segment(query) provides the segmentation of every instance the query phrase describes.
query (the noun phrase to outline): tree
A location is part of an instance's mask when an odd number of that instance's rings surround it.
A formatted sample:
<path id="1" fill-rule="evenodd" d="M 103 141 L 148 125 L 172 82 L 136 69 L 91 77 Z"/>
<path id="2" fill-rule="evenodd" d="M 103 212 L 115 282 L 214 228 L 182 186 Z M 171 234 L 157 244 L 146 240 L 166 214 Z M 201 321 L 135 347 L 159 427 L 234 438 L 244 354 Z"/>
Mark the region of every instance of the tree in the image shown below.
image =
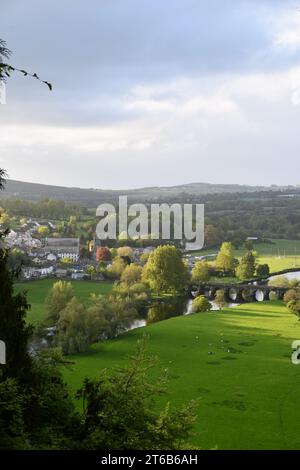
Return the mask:
<path id="1" fill-rule="evenodd" d="M 16 379 L 9 378 L 3 381 L 0 381 L 0 401 L 1 405 L 0 410 L 0 450 L 24 449 L 28 449 L 28 444 L 23 415 L 23 411 L 25 400 L 25 396 L 20 392 Z"/>
<path id="2" fill-rule="evenodd" d="M 291 279 L 289 281 L 289 285 L 291 288 L 298 289 L 300 285 L 300 280 L 296 278 Z"/>
<path id="3" fill-rule="evenodd" d="M 255 257 L 252 251 L 248 251 L 241 259 L 238 266 L 236 270 L 236 274 L 239 279 L 241 280 L 250 279 L 254 277 L 255 269 Z"/>
<path id="4" fill-rule="evenodd" d="M 29 349 L 33 347 L 30 343 L 32 335 L 32 329 L 24 320 L 29 307 L 25 293 L 14 295 L 13 285 L 15 276 L 15 272 L 9 270 L 7 266 L 9 251 L 3 248 L 0 242 L 0 297 L 1 301 L 0 328 L 0 339 L 6 343 L 6 365 L 1 365 L 0 374 L 0 450 L 27 449 L 67 448 L 72 446 L 70 441 L 71 433 L 74 441 L 79 422 L 72 402 L 57 366 L 53 353 L 37 352 L 33 355 L 29 355 Z M 0 187 L 3 187 L 3 180 L 0 176 Z M 0 169 L 0 174 L 4 174 Z"/>
<path id="5" fill-rule="evenodd" d="M 0 191 L 4 189 L 5 183 L 5 179 L 7 175 L 5 170 L 0 168 Z M 1 51 L 0 53 L 1 55 Z M 1 42 L 1 39 L 0 41 Z M 1 47 L 1 44 L 0 45 Z"/>
<path id="6" fill-rule="evenodd" d="M 104 274 L 106 270 L 107 266 L 107 265 L 104 261 L 100 261 L 97 266 L 96 269 L 96 270 L 98 273 L 102 273 Z"/>
<path id="7" fill-rule="evenodd" d="M 296 300 L 291 300 L 287 305 L 288 310 L 292 313 L 293 313 L 298 317 L 300 317 L 300 299 L 294 299 Z"/>
<path id="8" fill-rule="evenodd" d="M 139 450 L 182 449 L 188 447 L 186 440 L 190 433 L 195 419 L 196 402 L 192 402 L 178 410 L 172 410 L 169 402 L 161 409 L 156 406 L 157 397 L 166 391 L 166 373 L 161 374 L 155 382 L 150 377 L 151 370 L 155 365 L 155 361 L 146 355 L 143 341 L 139 342 L 135 356 L 131 357 L 129 365 L 117 369 L 113 374 L 103 371 L 99 379 L 95 380 L 86 379 L 82 388 L 77 395 L 84 403 L 83 419 L 81 429 L 81 449 L 93 449 L 102 450 L 106 449 L 131 450 Z"/>
<path id="9" fill-rule="evenodd" d="M 98 247 L 96 251 L 96 260 L 97 262 L 104 261 L 110 261 L 111 259 L 111 254 L 110 250 L 106 247 Z"/>
<path id="10" fill-rule="evenodd" d="M 132 262 L 134 256 L 133 249 L 131 247 L 127 246 L 122 246 L 124 247 L 120 247 L 117 249 L 117 253 L 119 257 L 129 258 Z"/>
<path id="11" fill-rule="evenodd" d="M 145 265 L 147 262 L 150 256 L 150 253 L 146 252 L 147 253 L 143 253 L 140 257 L 140 262 L 143 264 L 141 265 Z"/>
<path id="12" fill-rule="evenodd" d="M 115 247 L 109 249 L 111 257 L 111 259 L 113 259 L 117 257 L 118 256 L 117 249 L 118 248 L 113 248 Z"/>
<path id="13" fill-rule="evenodd" d="M 93 276 L 96 272 L 96 270 L 94 266 L 93 265 L 89 265 L 86 270 L 87 274 L 88 273 L 92 278 Z"/>
<path id="14" fill-rule="evenodd" d="M 247 251 L 253 251 L 254 249 L 254 244 L 252 240 L 246 239 L 244 243 L 244 247 L 245 247 Z"/>
<path id="15" fill-rule="evenodd" d="M 210 276 L 208 263 L 204 261 L 199 261 L 197 262 L 196 262 L 192 270 L 192 281 L 197 283 L 201 282 L 205 282 L 209 281 Z"/>
<path id="16" fill-rule="evenodd" d="M 27 415 L 25 407 L 25 412 L 27 429 L 30 429 L 30 441 L 32 448 L 43 449 L 68 449 L 76 447 L 77 435 L 78 429 L 80 425 L 80 416 L 75 408 L 72 395 L 69 390 L 62 373 L 62 368 L 69 368 L 73 363 L 66 359 L 59 348 L 54 348 L 50 349 L 44 349 L 37 351 L 33 363 L 33 370 L 35 379 L 33 383 L 32 394 L 32 408 Z"/>
<path id="17" fill-rule="evenodd" d="M 136 264 L 132 263 L 132 264 L 126 266 L 124 270 L 121 275 L 121 282 L 123 282 L 126 284 L 133 284 L 139 282 L 141 279 L 142 271 L 142 267 Z"/>
<path id="18" fill-rule="evenodd" d="M 79 300 L 74 296 L 67 304 L 65 308 L 60 312 L 58 321 L 57 322 L 57 327 L 56 342 L 59 347 L 61 347 L 64 354 L 73 354 L 86 351 L 90 343 L 89 342 L 88 334 L 86 324 L 86 312 L 85 308 Z"/>
<path id="19" fill-rule="evenodd" d="M 115 296 L 111 295 L 108 299 L 110 303 L 106 310 L 107 314 L 107 319 L 108 323 L 107 334 L 108 338 L 113 338 L 117 336 L 128 329 L 132 324 L 139 316 L 135 303 L 131 297 Z"/>
<path id="20" fill-rule="evenodd" d="M 298 290 L 294 289 L 290 289 L 284 293 L 283 301 L 286 305 L 291 301 L 296 300 L 300 300 L 300 293 Z"/>
<path id="21" fill-rule="evenodd" d="M 207 224 L 205 227 L 204 237 L 205 241 L 205 246 L 207 247 L 211 247 L 215 246 L 219 244 L 221 240 L 220 237 L 220 230 L 215 226 L 211 224 Z"/>
<path id="22" fill-rule="evenodd" d="M 122 283 L 114 287 L 110 295 L 106 296 L 93 294 L 91 297 L 91 305 L 87 310 L 75 296 L 66 304 L 65 308 L 60 311 L 54 341 L 56 345 L 62 348 L 64 354 L 72 354 L 86 351 L 92 343 L 109 338 L 113 338 L 129 328 L 132 323 L 139 317 L 138 309 L 147 298 L 144 285 L 140 284 L 136 284 L 126 285 Z"/>
<path id="23" fill-rule="evenodd" d="M 22 377 L 26 378 L 26 374 L 28 373 L 31 366 L 31 359 L 28 353 L 28 341 L 32 333 L 32 329 L 25 321 L 26 314 L 29 308 L 25 295 L 21 293 L 14 296 L 13 285 L 14 274 L 8 271 L 7 267 L 8 251 L 0 248 L 0 294 L 1 304 L 0 327 L 0 339 L 5 342 L 6 348 L 7 364 L 1 367 L 4 377 Z"/>
<path id="24" fill-rule="evenodd" d="M 69 225 L 71 225 L 76 226 L 77 222 L 77 217 L 73 215 L 72 214 L 69 218 Z"/>
<path id="25" fill-rule="evenodd" d="M 169 245 L 164 245 L 156 248 L 150 255 L 147 263 L 143 269 L 143 280 L 149 284 L 150 288 L 158 292 L 177 292 L 183 290 L 186 284 L 188 277 L 187 267 L 183 261 L 181 252 L 176 247 Z"/>
<path id="26" fill-rule="evenodd" d="M 238 229 L 233 231 L 233 234 L 231 234 L 231 239 L 232 243 L 235 248 L 239 248 L 242 244 L 244 241 L 246 237 L 246 233 L 243 229 L 239 228 Z"/>
<path id="27" fill-rule="evenodd" d="M 11 73 L 16 71 L 21 73 L 25 76 L 29 76 L 34 78 L 46 84 L 51 92 L 52 88 L 52 84 L 47 81 L 43 80 L 40 79 L 36 73 L 32 74 L 22 69 L 19 69 L 11 65 L 4 62 L 2 61 L 9 58 L 11 54 L 11 52 L 6 46 L 6 42 L 2 39 L 0 39 L 0 81 L 4 80 L 8 77 L 10 77 Z"/>
<path id="28" fill-rule="evenodd" d="M 43 237 L 47 237 L 45 236 L 49 235 L 49 227 L 47 226 L 40 226 L 38 229 L 39 236 L 40 234 Z"/>
<path id="29" fill-rule="evenodd" d="M 211 310 L 212 306 L 208 299 L 205 296 L 201 295 L 196 297 L 195 298 L 192 303 L 192 311 L 195 313 L 202 312 L 206 312 Z"/>
<path id="30" fill-rule="evenodd" d="M 228 305 L 228 303 L 225 296 L 225 291 L 222 289 L 218 289 L 216 292 L 214 300 L 215 303 L 219 308 L 221 310 Z"/>
<path id="31" fill-rule="evenodd" d="M 7 260 L 7 265 L 10 270 L 19 273 L 22 266 L 27 265 L 29 265 L 30 261 L 28 254 L 17 248 L 12 248 L 9 252 L 9 254 Z"/>
<path id="32" fill-rule="evenodd" d="M 56 281 L 53 285 L 48 294 L 45 302 L 47 310 L 47 316 L 45 322 L 48 326 L 55 326 L 59 318 L 60 313 L 67 305 L 70 300 L 74 297 L 74 293 L 72 285 L 70 282 L 60 281 Z"/>
<path id="33" fill-rule="evenodd" d="M 8 228 L 10 218 L 9 217 L 8 213 L 3 210 L 4 209 L 0 208 L 0 226 L 1 224 L 4 228 Z"/>
<path id="34" fill-rule="evenodd" d="M 61 257 L 59 260 L 60 264 L 63 265 L 69 265 L 73 264 L 73 261 L 71 257 L 63 256 L 65 257 Z"/>
<path id="35" fill-rule="evenodd" d="M 150 293 L 149 290 L 145 284 L 141 282 L 128 284 L 121 282 L 114 286 L 109 297 L 109 302 L 112 299 L 116 299 L 124 303 L 124 308 L 129 306 L 134 308 L 138 313 L 144 307 L 146 302 L 149 298 Z"/>
<path id="36" fill-rule="evenodd" d="M 221 247 L 217 256 L 216 263 L 217 268 L 223 270 L 224 272 L 228 272 L 233 271 L 235 263 L 234 258 L 234 252 L 233 248 L 232 243 L 228 242 L 223 242 Z"/>
<path id="37" fill-rule="evenodd" d="M 113 261 L 111 266 L 107 268 L 107 275 L 112 278 L 115 279 L 120 279 L 120 278 L 122 274 L 125 269 L 126 265 L 123 259 L 124 258 L 116 257 Z"/>
<path id="38" fill-rule="evenodd" d="M 86 310 L 86 329 L 88 337 L 89 344 L 106 339 L 108 337 L 110 316 L 110 308 L 106 298 L 102 295 L 91 294 L 91 303 L 90 307 Z"/>
<path id="39" fill-rule="evenodd" d="M 256 268 L 256 273 L 257 277 L 259 277 L 263 278 L 268 277 L 270 273 L 270 269 L 268 264 L 258 264 Z"/>
<path id="40" fill-rule="evenodd" d="M 7 75 L 6 74 L 6 69 L 3 63 L 4 60 L 9 58 L 11 54 L 11 51 L 7 48 L 6 43 L 3 39 L 0 39 L 0 81 L 3 81 Z"/>
<path id="41" fill-rule="evenodd" d="M 288 288 L 290 287 L 289 279 L 287 277 L 278 275 L 279 276 L 276 276 L 272 279 L 269 280 L 268 285 L 273 287 L 277 287 Z"/>
<path id="42" fill-rule="evenodd" d="M 91 298 L 92 304 L 88 311 L 90 313 L 98 314 L 100 329 L 94 329 L 94 334 L 96 337 L 95 341 L 109 338 L 113 338 L 124 331 L 126 331 L 129 327 L 138 317 L 138 312 L 136 306 L 138 300 L 138 296 L 135 296 L 132 292 L 128 292 L 128 288 L 122 291 L 120 286 L 114 288 L 110 295 L 105 297 L 101 295 L 92 295 Z"/>
<path id="43" fill-rule="evenodd" d="M 17 273 L 14 271 L 9 271 L 8 266 L 9 251 L 2 246 L 2 237 L 8 232 L 0 233 L 0 300 L 1 304 L 0 327 L 0 339 L 5 342 L 7 359 L 6 365 L 1 366 L 2 373 L 2 377 L 22 378 L 27 381 L 27 373 L 29 378 L 31 366 L 31 359 L 28 352 L 28 341 L 32 333 L 32 328 L 26 324 L 25 318 L 29 307 L 25 294 L 21 293 L 15 295 L 13 285 L 14 279 Z M 0 169 L 0 189 L 3 189 L 5 180 L 4 181 L 5 172 Z"/>

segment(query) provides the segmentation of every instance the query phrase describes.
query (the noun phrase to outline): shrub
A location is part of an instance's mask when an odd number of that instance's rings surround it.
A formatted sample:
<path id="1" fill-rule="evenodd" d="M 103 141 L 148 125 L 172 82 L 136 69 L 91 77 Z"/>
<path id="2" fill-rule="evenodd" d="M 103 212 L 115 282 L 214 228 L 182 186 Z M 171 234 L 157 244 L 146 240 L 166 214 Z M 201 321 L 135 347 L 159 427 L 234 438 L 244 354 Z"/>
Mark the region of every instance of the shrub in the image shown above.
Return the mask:
<path id="1" fill-rule="evenodd" d="M 199 296 L 197 296 L 193 301 L 192 306 L 192 310 L 194 313 L 210 311 L 212 307 L 211 303 L 209 301 L 205 296 L 201 295 Z"/>

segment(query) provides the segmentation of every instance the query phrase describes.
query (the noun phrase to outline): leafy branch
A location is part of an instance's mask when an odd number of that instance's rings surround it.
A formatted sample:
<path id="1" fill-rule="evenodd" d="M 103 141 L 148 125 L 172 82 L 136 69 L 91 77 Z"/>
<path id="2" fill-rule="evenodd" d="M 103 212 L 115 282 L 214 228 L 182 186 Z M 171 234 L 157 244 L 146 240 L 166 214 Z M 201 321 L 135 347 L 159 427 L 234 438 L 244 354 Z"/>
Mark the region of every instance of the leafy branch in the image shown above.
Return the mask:
<path id="1" fill-rule="evenodd" d="M 0 77 L 10 77 L 12 72 L 16 71 L 21 73 L 25 76 L 29 76 L 38 80 L 47 85 L 50 91 L 52 90 L 52 84 L 45 80 L 43 80 L 35 73 L 30 73 L 25 70 L 17 68 L 8 64 L 2 63 L 0 61 Z"/>
<path id="2" fill-rule="evenodd" d="M 13 66 L 9 64 L 2 62 L 3 58 L 9 59 L 11 52 L 6 46 L 6 42 L 2 39 L 0 39 L 0 80 L 4 81 L 6 77 L 10 77 L 12 72 L 16 71 L 21 73 L 25 76 L 29 76 L 38 80 L 47 85 L 50 91 L 52 90 L 52 84 L 45 80 L 43 80 L 35 73 L 30 73 L 23 69 L 20 69 Z"/>

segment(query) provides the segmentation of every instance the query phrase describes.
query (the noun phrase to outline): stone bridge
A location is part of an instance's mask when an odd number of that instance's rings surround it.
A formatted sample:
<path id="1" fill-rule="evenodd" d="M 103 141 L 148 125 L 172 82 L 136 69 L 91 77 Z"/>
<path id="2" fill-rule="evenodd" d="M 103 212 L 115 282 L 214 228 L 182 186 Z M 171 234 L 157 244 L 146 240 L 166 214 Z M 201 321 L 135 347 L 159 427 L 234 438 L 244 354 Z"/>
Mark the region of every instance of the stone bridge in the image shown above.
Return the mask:
<path id="1" fill-rule="evenodd" d="M 205 283 L 197 285 L 190 285 L 187 290 L 190 297 L 192 298 L 198 295 L 205 295 L 209 300 L 214 301 L 217 290 L 223 290 L 224 292 L 226 301 L 233 303 L 253 302 L 260 300 L 270 300 L 270 294 L 274 293 L 278 300 L 282 300 L 288 288 L 277 287 L 269 286 L 265 284 L 247 284 Z"/>

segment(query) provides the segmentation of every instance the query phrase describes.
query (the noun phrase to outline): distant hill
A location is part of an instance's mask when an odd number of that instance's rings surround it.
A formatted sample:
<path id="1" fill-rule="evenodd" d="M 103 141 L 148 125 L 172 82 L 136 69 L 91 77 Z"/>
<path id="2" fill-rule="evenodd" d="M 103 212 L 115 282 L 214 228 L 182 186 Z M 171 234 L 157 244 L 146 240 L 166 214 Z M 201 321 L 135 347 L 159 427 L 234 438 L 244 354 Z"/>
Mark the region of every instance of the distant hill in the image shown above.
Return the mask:
<path id="1" fill-rule="evenodd" d="M 144 201 L 153 201 L 163 199 L 176 198 L 189 195 L 193 196 L 209 194 L 234 193 L 242 193 L 249 192 L 292 189 L 292 187 L 285 187 L 273 186 L 269 187 L 241 185 L 235 184 L 223 184 L 193 183 L 168 187 L 153 187 L 125 190 L 112 190 L 90 189 L 71 187 L 64 187 L 24 182 L 13 180 L 8 180 L 4 191 L 0 193 L 0 198 L 16 198 L 35 201 L 46 198 L 63 200 L 69 203 L 75 203 L 90 207 L 95 207 L 102 202 L 116 201 L 119 195 L 128 195 L 129 200 Z"/>

